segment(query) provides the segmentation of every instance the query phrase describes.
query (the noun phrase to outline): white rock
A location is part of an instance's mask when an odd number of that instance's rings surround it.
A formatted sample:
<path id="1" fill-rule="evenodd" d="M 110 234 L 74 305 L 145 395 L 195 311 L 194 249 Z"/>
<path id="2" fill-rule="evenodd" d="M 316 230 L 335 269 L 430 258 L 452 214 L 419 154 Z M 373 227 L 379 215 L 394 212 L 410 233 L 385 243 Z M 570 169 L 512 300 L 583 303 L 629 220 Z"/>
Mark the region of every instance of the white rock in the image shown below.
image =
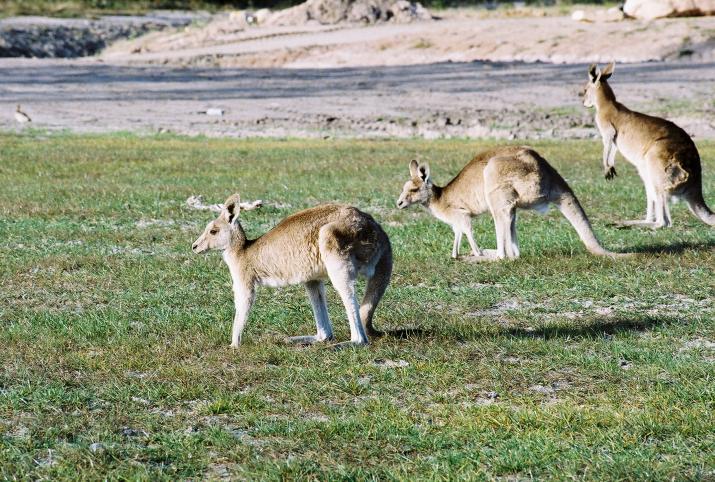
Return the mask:
<path id="1" fill-rule="evenodd" d="M 572 20 L 577 21 L 588 21 L 586 17 L 586 12 L 583 10 L 575 10 L 572 14 L 571 16 Z"/>
<path id="2" fill-rule="evenodd" d="M 409 366 L 408 362 L 404 360 L 399 360 L 395 361 L 388 359 L 377 359 L 373 361 L 375 365 L 385 368 L 403 368 Z"/>
<path id="3" fill-rule="evenodd" d="M 99 443 L 93 443 L 89 446 L 89 450 L 94 453 L 105 449 L 105 447 L 103 444 Z"/>
<path id="4" fill-rule="evenodd" d="M 626 0 L 624 7 L 625 14 L 632 17 L 649 20 L 658 18 L 682 16 L 694 16 L 715 15 L 715 0 Z"/>

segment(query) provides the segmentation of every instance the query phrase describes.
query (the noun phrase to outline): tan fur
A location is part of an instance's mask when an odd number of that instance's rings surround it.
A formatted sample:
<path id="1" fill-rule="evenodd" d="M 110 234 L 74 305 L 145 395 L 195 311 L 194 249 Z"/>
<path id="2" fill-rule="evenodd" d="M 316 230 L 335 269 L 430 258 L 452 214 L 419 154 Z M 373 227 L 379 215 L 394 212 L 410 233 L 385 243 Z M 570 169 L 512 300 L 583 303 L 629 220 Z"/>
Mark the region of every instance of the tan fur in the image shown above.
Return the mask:
<path id="1" fill-rule="evenodd" d="M 644 226 L 656 228 L 672 225 L 667 201 L 672 197 L 681 197 L 685 199 L 694 215 L 709 225 L 715 225 L 715 216 L 705 203 L 702 192 L 702 177 L 700 157 L 694 142 L 684 130 L 667 120 L 632 111 L 617 101 L 614 93 L 607 81 L 613 74 L 615 64 L 611 63 L 601 71 L 595 64 L 590 67 L 584 94 L 584 106 L 596 108 L 596 122 L 603 139 L 603 163 L 606 180 L 616 177 L 615 164 L 616 151 L 620 151 L 624 158 L 634 165 L 645 185 L 647 200 L 647 212 L 645 220 L 626 221 L 620 224 L 627 226 Z"/>
<path id="2" fill-rule="evenodd" d="M 462 234 L 466 235 L 474 256 L 478 259 L 515 258 L 519 256 L 516 228 L 516 208 L 544 210 L 553 202 L 571 223 L 590 252 L 599 255 L 615 255 L 602 248 L 593 232 L 587 217 L 569 186 L 553 167 L 535 151 L 527 147 L 507 146 L 494 148 L 480 153 L 451 181 L 443 188 L 432 183 L 429 166 L 412 161 L 410 165 L 410 180 L 406 182 L 397 204 L 400 209 L 416 203 L 424 205 L 433 215 L 453 228 L 455 235 L 452 253 L 453 259 L 458 257 Z M 488 210 L 492 213 L 495 224 L 498 250 L 482 252 L 473 240 L 471 228 L 471 218 Z"/>
<path id="3" fill-rule="evenodd" d="M 199 253 L 212 249 L 221 250 L 232 276 L 236 309 L 231 346 L 238 347 L 246 320 L 258 286 L 279 287 L 301 283 L 305 284 L 314 312 L 318 332 L 316 336 L 294 337 L 293 342 L 311 343 L 333 339 L 332 328 L 328 317 L 323 281 L 329 278 L 344 303 L 351 326 L 351 344 L 367 344 L 367 334 L 375 335 L 380 334 L 372 327 L 372 318 L 376 307 L 389 283 L 392 265 L 391 245 L 388 237 L 379 224 L 369 215 L 351 206 L 336 204 L 327 204 L 304 210 L 287 217 L 271 230 L 255 240 L 248 240 L 238 220 L 240 205 L 238 194 L 228 198 L 219 217 L 208 224 L 204 232 L 193 245 L 194 252 Z M 358 275 L 367 278 L 366 292 L 362 304 L 358 304 L 355 291 L 355 285 Z"/>

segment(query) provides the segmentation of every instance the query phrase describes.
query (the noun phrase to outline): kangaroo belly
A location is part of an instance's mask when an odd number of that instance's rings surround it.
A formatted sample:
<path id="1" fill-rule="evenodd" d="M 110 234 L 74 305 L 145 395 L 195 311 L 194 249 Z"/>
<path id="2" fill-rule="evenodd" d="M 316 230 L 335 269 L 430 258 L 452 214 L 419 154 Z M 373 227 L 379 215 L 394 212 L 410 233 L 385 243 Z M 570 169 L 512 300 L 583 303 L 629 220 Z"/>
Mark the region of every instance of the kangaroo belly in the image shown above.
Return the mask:
<path id="1" fill-rule="evenodd" d="M 275 288 L 288 286 L 297 284 L 301 284 L 310 281 L 327 279 L 327 273 L 324 264 L 320 263 L 315 265 L 303 267 L 289 271 L 282 270 L 277 272 L 265 273 L 259 277 L 258 283 L 261 285 Z"/>
<path id="2" fill-rule="evenodd" d="M 319 279 L 323 279 L 327 277 L 325 266 L 318 249 L 313 243 L 306 243 L 306 246 L 294 246 L 290 249 L 278 250 L 262 253 L 259 265 L 256 269 L 256 278 L 260 285 L 272 287 L 282 287 Z"/>
<path id="3" fill-rule="evenodd" d="M 273 277 L 267 277 L 261 278 L 259 283 L 260 285 L 274 288 L 278 288 L 297 284 L 301 284 L 310 281 L 327 279 L 327 272 L 324 270 L 315 270 L 311 272 L 296 273 L 291 276 Z"/>
<path id="4" fill-rule="evenodd" d="M 643 157 L 640 146 L 626 142 L 618 142 L 617 140 L 616 145 L 618 150 L 625 159 L 632 164 L 638 168 L 639 170 L 645 166 L 645 160 Z"/>

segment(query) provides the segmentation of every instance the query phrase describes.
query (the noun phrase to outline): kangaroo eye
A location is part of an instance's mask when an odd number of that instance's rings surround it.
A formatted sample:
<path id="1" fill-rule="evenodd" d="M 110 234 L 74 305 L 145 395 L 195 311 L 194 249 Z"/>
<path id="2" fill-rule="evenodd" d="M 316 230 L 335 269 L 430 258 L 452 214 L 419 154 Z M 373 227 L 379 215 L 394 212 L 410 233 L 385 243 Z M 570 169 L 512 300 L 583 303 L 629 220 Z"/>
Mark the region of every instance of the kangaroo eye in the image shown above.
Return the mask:
<path id="1" fill-rule="evenodd" d="M 211 231 L 210 229 L 210 234 L 214 235 L 218 233 L 218 229 L 212 229 Z"/>

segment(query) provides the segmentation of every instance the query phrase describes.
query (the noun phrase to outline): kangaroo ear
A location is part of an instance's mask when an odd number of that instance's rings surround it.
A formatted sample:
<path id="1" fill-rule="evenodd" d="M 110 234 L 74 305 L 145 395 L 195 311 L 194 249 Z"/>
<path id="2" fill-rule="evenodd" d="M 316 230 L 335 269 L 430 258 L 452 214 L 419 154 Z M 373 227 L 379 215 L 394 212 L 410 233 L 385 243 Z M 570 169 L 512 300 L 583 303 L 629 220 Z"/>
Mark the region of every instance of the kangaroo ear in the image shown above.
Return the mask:
<path id="1" fill-rule="evenodd" d="M 409 168 L 410 174 L 412 178 L 418 177 L 418 168 L 419 164 L 416 160 L 412 160 L 409 164 Z"/>
<path id="2" fill-rule="evenodd" d="M 588 71 L 589 80 L 593 83 L 596 83 L 599 79 L 601 75 L 601 71 L 600 70 L 597 66 L 596 64 L 591 64 Z"/>
<path id="3" fill-rule="evenodd" d="M 614 71 L 615 67 L 615 63 L 611 62 L 605 67 L 601 73 L 601 80 L 606 80 L 611 77 Z"/>
<path id="4" fill-rule="evenodd" d="M 229 196 L 224 203 L 224 210 L 223 214 L 229 224 L 231 224 L 238 220 L 239 215 L 240 211 L 240 198 L 239 194 L 234 194 Z"/>
<path id="5" fill-rule="evenodd" d="M 424 182 L 426 182 L 430 177 L 430 170 L 429 165 L 425 163 L 425 164 L 420 165 L 418 169 L 418 177 Z"/>

